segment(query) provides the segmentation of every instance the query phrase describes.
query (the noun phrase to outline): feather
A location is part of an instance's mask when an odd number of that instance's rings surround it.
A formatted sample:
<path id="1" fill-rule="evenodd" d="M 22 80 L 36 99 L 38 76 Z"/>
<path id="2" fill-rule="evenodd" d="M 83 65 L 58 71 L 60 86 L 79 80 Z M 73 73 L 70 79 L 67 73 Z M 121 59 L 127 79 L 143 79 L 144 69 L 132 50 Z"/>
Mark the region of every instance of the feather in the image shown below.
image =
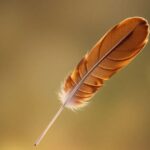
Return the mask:
<path id="1" fill-rule="evenodd" d="M 128 65 L 139 53 L 146 44 L 148 40 L 149 31 L 149 27 L 148 23 L 144 18 L 138 17 L 131 17 L 133 18 L 128 18 L 122 21 L 122 22 L 115 26 L 107 32 L 85 56 L 81 60 L 70 75 L 67 78 L 61 88 L 61 92 L 59 94 L 60 99 L 62 103 L 61 107 L 52 120 L 46 129 L 37 141 L 35 145 L 39 144 L 42 139 L 48 130 L 65 107 L 72 109 L 77 109 L 84 106 L 88 103 L 92 96 L 94 96 L 97 91 L 103 86 L 104 82 L 112 76 L 121 69 Z"/>

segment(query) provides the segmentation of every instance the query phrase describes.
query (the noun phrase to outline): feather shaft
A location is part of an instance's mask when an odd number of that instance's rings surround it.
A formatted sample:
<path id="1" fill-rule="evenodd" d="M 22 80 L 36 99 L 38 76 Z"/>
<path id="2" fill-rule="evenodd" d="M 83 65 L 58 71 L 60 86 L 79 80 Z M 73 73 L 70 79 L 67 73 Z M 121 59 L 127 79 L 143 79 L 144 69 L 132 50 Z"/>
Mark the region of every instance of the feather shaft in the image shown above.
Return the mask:
<path id="1" fill-rule="evenodd" d="M 48 131 L 52 126 L 56 120 L 60 115 L 62 112 L 64 108 L 64 105 L 62 105 L 55 115 L 49 123 L 47 127 L 45 129 L 37 140 L 34 145 L 35 146 L 39 145 L 39 144 L 44 137 Z"/>

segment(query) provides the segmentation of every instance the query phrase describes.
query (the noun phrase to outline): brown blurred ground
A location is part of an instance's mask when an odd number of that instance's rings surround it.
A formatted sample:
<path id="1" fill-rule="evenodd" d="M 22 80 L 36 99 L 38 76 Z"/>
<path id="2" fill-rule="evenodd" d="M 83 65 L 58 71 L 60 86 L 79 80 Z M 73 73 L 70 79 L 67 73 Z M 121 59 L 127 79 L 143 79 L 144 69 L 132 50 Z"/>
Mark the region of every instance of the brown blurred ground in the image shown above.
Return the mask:
<path id="1" fill-rule="evenodd" d="M 33 143 L 47 124 L 60 105 L 56 94 L 59 89 L 61 83 L 67 74 L 75 65 L 80 59 L 110 27 L 125 18 L 133 16 L 141 16 L 147 18 L 150 22 L 150 12 L 149 8 L 150 4 L 149 0 L 115 0 L 91 0 L 75 0 L 77 1 L 68 0 L 56 1 L 52 0 L 8 1 L 1 1 L 0 2 L 0 97 L 0 150 L 34 150 Z M 144 50 L 135 61 L 105 84 L 104 88 L 93 98 L 90 105 L 78 112 L 74 113 L 66 109 L 39 146 L 39 150 L 115 150 L 150 150 L 150 144 L 150 73 L 150 43 Z"/>

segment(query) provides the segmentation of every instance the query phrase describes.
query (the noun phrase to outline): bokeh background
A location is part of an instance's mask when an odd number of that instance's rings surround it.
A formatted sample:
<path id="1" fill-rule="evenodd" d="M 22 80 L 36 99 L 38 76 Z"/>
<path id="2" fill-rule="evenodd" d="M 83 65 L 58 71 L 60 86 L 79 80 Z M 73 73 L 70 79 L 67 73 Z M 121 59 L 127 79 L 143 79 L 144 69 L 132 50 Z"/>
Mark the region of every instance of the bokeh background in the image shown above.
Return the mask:
<path id="1" fill-rule="evenodd" d="M 57 94 L 59 90 L 60 84 L 82 57 L 97 41 L 108 29 L 125 18 L 133 16 L 140 16 L 144 17 L 150 21 L 150 0 L 78 0 L 74 1 L 70 0 L 34 0 L 26 1 L 20 0 L 8 1 L 0 0 L 0 150 L 32 150 L 36 149 L 43 150 L 118 150 L 150 150 L 150 42 L 141 54 L 126 68 L 112 78 L 91 101 L 90 105 L 77 112 L 73 112 L 66 109 L 59 118 L 41 143 L 37 148 L 33 147 L 34 142 L 41 133 L 60 105 Z"/>

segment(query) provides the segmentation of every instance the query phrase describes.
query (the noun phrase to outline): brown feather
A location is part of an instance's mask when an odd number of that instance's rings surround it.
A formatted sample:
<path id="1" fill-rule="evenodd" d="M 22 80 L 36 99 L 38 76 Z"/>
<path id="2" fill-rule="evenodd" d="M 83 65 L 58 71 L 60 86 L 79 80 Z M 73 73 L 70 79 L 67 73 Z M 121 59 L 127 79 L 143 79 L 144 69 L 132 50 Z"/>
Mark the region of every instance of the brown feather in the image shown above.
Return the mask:
<path id="1" fill-rule="evenodd" d="M 55 115 L 49 123 L 44 131 L 35 143 L 35 146 L 38 145 L 57 118 L 61 113 L 65 107 L 76 109 L 80 107 L 85 105 L 89 100 L 103 85 L 105 80 L 107 80 L 119 70 L 121 69 L 131 62 L 146 44 L 148 40 L 148 36 L 149 32 L 148 25 L 147 21 L 143 18 L 137 17 L 129 18 L 123 21 L 117 25 L 107 32 L 103 38 L 99 40 L 95 46 L 83 57 L 77 66 L 73 71 L 68 77 L 65 82 L 61 90 L 60 96 L 60 100 L 61 100 L 63 104 Z"/>

